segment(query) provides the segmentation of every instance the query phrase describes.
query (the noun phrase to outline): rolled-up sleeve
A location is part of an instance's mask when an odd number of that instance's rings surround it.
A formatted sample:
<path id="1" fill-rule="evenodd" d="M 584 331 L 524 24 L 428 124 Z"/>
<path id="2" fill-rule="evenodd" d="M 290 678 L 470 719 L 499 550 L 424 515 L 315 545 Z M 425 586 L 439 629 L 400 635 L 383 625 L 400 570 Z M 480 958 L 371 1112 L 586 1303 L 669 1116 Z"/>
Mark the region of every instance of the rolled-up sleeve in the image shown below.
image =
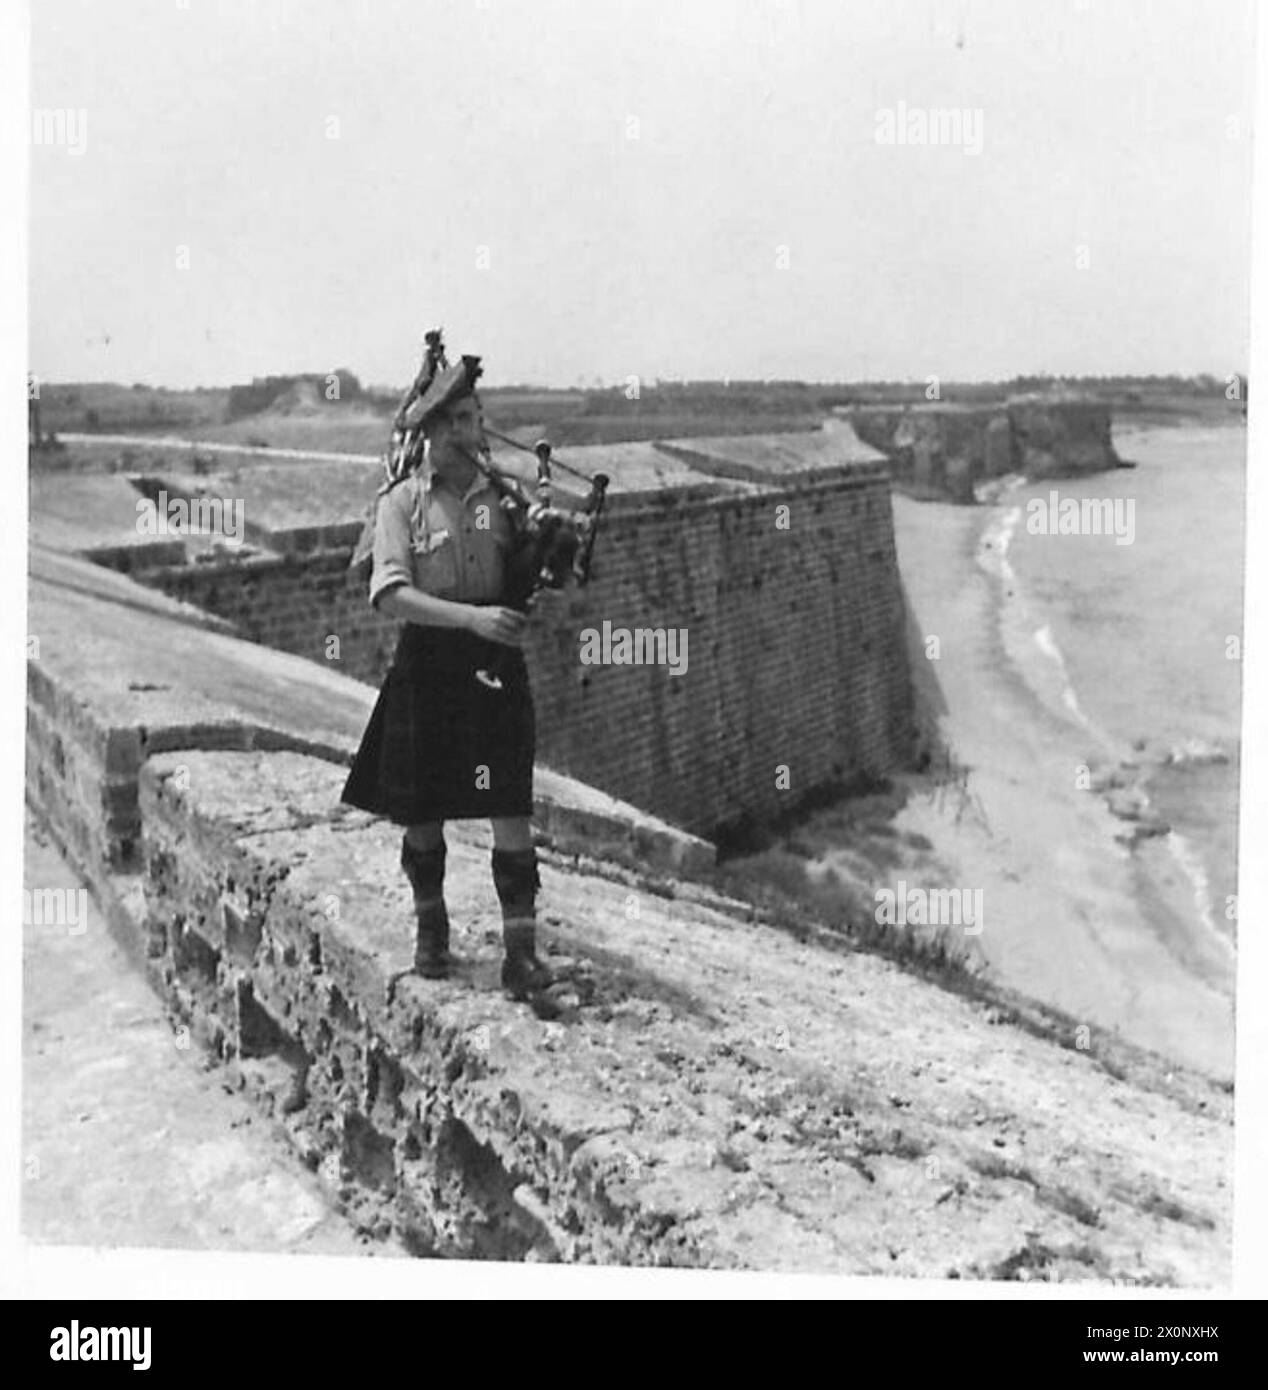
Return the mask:
<path id="1" fill-rule="evenodd" d="M 377 508 L 372 570 L 369 588 L 369 603 L 376 608 L 382 594 L 399 585 L 413 583 L 410 523 L 414 488 L 406 481 L 381 497 Z"/>

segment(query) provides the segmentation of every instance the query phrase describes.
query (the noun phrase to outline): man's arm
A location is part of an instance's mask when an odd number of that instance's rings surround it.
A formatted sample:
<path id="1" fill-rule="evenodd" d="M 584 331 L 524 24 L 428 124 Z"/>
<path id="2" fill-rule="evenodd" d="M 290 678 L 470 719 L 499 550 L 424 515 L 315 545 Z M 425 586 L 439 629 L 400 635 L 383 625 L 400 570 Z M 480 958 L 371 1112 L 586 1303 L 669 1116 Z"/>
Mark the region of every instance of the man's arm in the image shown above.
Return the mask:
<path id="1" fill-rule="evenodd" d="M 374 604 L 376 610 L 403 621 L 408 621 L 427 626 L 470 629 L 470 617 L 474 610 L 472 605 L 431 595 L 409 584 L 402 583 L 387 589 L 376 597 Z"/>
<path id="2" fill-rule="evenodd" d="M 488 605 L 477 605 L 444 599 L 426 593 L 410 585 L 400 584 L 381 592 L 375 604 L 377 610 L 400 620 L 427 626 L 464 629 L 486 639 L 517 647 L 522 645 L 526 616 L 511 609 Z"/>

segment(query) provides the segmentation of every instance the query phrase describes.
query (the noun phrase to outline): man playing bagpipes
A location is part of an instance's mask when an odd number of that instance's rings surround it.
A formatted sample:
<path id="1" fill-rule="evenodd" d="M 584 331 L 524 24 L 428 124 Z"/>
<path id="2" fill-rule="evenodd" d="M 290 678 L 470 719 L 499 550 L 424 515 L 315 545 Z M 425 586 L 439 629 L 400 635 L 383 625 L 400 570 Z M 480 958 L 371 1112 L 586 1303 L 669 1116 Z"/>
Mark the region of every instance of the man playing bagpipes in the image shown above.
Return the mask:
<path id="1" fill-rule="evenodd" d="M 449 970 L 449 921 L 443 895 L 446 848 L 442 823 L 452 819 L 488 818 L 493 830 L 492 874 L 503 917 L 502 986 L 513 999 L 530 998 L 551 985 L 553 976 L 536 953 L 536 896 L 540 883 L 530 827 L 536 722 L 523 652 L 527 610 L 539 588 L 559 588 L 570 574 L 584 583 L 607 478 L 596 478 L 588 511 L 572 515 L 549 506 L 549 488 L 533 498 L 520 482 L 491 467 L 476 381 L 482 370 L 475 356 L 448 367 L 438 331 L 428 334 L 424 367 L 399 409 L 373 523 L 369 599 L 374 608 L 403 621 L 396 650 L 340 799 L 405 826 L 400 863 L 412 887 L 417 924 L 414 970 L 427 978 L 443 978 Z M 548 446 L 538 445 L 539 477 L 548 479 Z"/>

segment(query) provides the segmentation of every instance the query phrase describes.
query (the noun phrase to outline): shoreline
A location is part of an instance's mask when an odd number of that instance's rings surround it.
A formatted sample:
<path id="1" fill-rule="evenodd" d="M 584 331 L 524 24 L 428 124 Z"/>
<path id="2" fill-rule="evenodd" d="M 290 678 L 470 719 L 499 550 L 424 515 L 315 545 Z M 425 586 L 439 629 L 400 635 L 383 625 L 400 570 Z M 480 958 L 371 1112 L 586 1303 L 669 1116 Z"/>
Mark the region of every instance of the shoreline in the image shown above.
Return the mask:
<path id="1" fill-rule="evenodd" d="M 1117 735 L 1089 716 L 1045 612 L 1029 599 L 1006 554 L 1021 512 L 1012 499 L 1034 490 L 1031 481 L 1019 480 L 1001 494 L 978 536 L 976 559 L 982 565 L 987 548 L 996 551 L 1002 667 L 1019 676 L 1025 689 L 1038 697 L 1056 724 L 1069 723 L 1071 738 L 1084 737 L 1096 751 L 1088 753 L 1089 787 L 1122 825 L 1113 835 L 1132 855 L 1139 896 L 1150 908 L 1150 921 L 1164 943 L 1208 983 L 1218 987 L 1224 971 L 1234 963 L 1232 939 L 1216 927 L 1208 873 L 1200 849 L 1175 824 L 1186 786 L 1199 768 L 1230 761 L 1224 750 L 1194 738 L 1187 747 L 1168 747 L 1165 740 Z M 1163 797 L 1163 782 L 1171 782 L 1170 794 Z"/>
<path id="2" fill-rule="evenodd" d="M 964 785 L 960 807 L 950 816 L 943 779 L 927 776 L 915 782 L 895 828 L 930 841 L 951 882 L 981 887 L 987 904 L 985 929 L 974 944 L 988 971 L 1006 985 L 1223 1079 L 1233 1075 L 1233 942 L 1203 941 L 1193 928 L 1194 887 L 1171 835 L 1150 832 L 1157 817 L 1145 787 L 1163 770 L 1097 726 L 1082 708 L 1055 641 L 1022 592 L 1006 556 L 1010 499 L 1028 483 L 1005 485 L 987 508 L 893 499 L 901 571 L 920 638 L 939 637 L 939 657 L 930 663 L 944 709 L 936 717 L 939 737 Z M 1081 765 L 1100 775 L 1100 785 L 1077 785 Z M 912 659 L 921 660 L 920 640 L 915 640 Z"/>

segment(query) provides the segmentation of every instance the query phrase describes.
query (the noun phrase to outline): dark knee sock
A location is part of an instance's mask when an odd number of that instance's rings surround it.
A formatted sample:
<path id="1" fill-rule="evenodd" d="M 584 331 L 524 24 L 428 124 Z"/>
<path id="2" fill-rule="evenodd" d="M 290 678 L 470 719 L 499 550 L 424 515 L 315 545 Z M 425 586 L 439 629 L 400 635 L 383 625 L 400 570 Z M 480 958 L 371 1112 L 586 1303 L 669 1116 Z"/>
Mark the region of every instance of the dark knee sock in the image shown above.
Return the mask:
<path id="1" fill-rule="evenodd" d="M 536 892 L 540 886 L 535 847 L 522 850 L 503 850 L 495 848 L 492 853 L 492 867 L 494 883 L 502 910 L 505 940 L 509 944 L 514 940 L 525 945 L 531 950 L 534 942 Z"/>
<path id="2" fill-rule="evenodd" d="M 443 889 L 447 849 L 443 839 L 436 848 L 425 851 L 416 850 L 407 839 L 403 839 L 401 850 L 401 865 L 411 885 L 416 908 L 421 910 L 443 900 Z"/>

